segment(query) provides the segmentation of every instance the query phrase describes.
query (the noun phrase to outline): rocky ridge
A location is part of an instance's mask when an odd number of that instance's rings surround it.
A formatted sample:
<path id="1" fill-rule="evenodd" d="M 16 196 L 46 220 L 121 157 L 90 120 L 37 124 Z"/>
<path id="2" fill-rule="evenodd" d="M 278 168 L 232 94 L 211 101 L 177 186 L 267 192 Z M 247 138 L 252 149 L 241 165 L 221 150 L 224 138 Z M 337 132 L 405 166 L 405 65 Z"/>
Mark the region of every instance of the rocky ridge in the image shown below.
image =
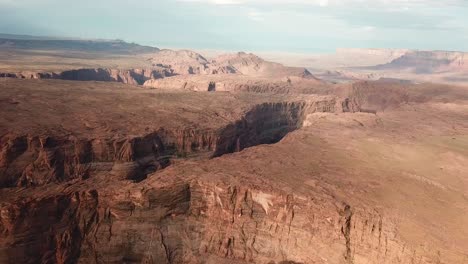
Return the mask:
<path id="1" fill-rule="evenodd" d="M 303 68 L 286 67 L 280 64 L 266 61 L 254 55 L 241 52 L 235 54 L 223 55 L 210 61 L 206 59 L 201 55 L 192 51 L 184 50 L 177 51 L 171 50 L 162 50 L 153 54 L 147 61 L 151 62 L 151 67 L 146 68 L 126 69 L 102 68 L 85 68 L 62 71 L 31 71 L 9 72 L 0 72 L 0 77 L 27 79 L 54 79 L 84 81 L 95 81 L 118 82 L 129 84 L 143 85 L 148 81 L 152 81 L 178 75 L 186 76 L 207 75 L 224 75 L 249 76 L 253 78 L 259 77 L 268 78 L 266 77 L 286 78 L 290 76 L 316 80 L 309 71 Z"/>
<path id="2" fill-rule="evenodd" d="M 148 80 L 143 84 L 146 87 L 168 90 L 210 91 L 250 92 L 265 93 L 302 93 L 306 94 L 317 93 L 324 93 L 330 88 L 327 84 L 319 80 L 292 76 L 279 78 L 275 77 L 268 78 L 266 77 L 254 77 L 241 75 L 219 74 L 217 75 L 179 76 L 174 76 L 169 78 Z"/>

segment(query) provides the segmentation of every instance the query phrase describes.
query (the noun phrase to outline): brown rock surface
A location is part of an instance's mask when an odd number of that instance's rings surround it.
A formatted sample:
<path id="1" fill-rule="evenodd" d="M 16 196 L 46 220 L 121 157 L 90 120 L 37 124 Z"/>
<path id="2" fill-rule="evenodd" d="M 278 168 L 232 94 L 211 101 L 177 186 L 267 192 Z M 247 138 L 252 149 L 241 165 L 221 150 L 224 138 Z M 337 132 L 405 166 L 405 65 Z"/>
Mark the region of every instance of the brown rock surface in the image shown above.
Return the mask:
<path id="1" fill-rule="evenodd" d="M 154 66 L 166 67 L 172 69 L 175 73 L 180 75 L 193 74 L 211 74 L 209 67 L 209 61 L 202 56 L 202 55 L 192 51 L 186 50 L 162 50 L 154 54 L 153 54 L 150 60 Z"/>
<path id="2" fill-rule="evenodd" d="M 270 93 L 303 93 L 307 94 L 318 93 L 322 94 L 330 91 L 330 85 L 318 80 L 292 76 L 280 77 L 258 77 L 233 74 L 221 74 L 217 75 L 188 75 L 174 76 L 169 78 L 148 80 L 143 84 L 146 87 L 169 90 L 209 91 L 220 91 Z"/>
<path id="3" fill-rule="evenodd" d="M 214 68 L 221 68 L 219 69 L 227 68 L 234 69 L 235 73 L 249 76 L 266 77 L 276 77 L 274 78 L 292 76 L 306 78 L 315 79 L 308 70 L 300 67 L 287 67 L 281 64 L 267 61 L 251 53 L 240 52 L 233 54 L 227 54 L 221 55 L 213 59 L 211 62 Z M 220 72 L 219 70 L 215 70 L 215 72 Z"/>
<path id="4" fill-rule="evenodd" d="M 365 82 L 316 90 L 329 95 L 250 93 L 217 93 L 139 89 L 126 85 L 106 83 L 7 79 L 0 82 L 1 185 L 0 194 L 0 263 L 329 263 L 464 263 L 467 259 L 468 183 L 466 179 L 468 155 L 467 88 L 436 85 L 405 85 L 389 82 Z M 250 146 L 279 142 L 272 145 Z"/>
<path id="5" fill-rule="evenodd" d="M 312 74 L 307 69 L 296 67 L 287 67 L 281 64 L 267 61 L 251 53 L 240 52 L 232 54 L 224 54 L 216 57 L 210 60 L 206 59 L 202 55 L 192 51 L 186 50 L 175 51 L 171 50 L 164 50 L 155 53 L 151 59 L 153 66 L 165 67 L 171 69 L 178 75 L 197 74 L 211 75 L 212 74 L 235 74 L 259 77 L 281 77 L 294 76 L 313 79 Z"/>
<path id="6" fill-rule="evenodd" d="M 0 78 L 33 79 L 56 79 L 65 80 L 88 81 L 118 82 L 127 84 L 138 85 L 144 84 L 147 80 L 162 78 L 175 75 L 173 71 L 160 67 L 154 67 L 150 69 L 136 69 L 124 70 L 116 69 L 94 68 L 88 68 L 68 70 L 60 72 L 40 72 L 24 71 L 13 73 L 0 73 Z"/>

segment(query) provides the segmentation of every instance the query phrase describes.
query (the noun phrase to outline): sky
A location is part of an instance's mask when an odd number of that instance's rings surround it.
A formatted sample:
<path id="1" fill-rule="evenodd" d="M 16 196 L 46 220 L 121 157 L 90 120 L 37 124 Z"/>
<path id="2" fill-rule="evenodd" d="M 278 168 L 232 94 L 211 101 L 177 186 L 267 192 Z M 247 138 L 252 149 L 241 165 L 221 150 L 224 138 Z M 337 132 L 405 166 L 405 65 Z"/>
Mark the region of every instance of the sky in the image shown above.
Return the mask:
<path id="1" fill-rule="evenodd" d="M 429 50 L 457 50 L 468 51 L 468 0 L 210 0 L 19 0 L 0 0 L 0 33 L 103 39 L 121 39 L 131 42 L 165 48 L 183 48 L 240 51 L 325 52 L 331 52 L 338 48 L 405 48 Z"/>

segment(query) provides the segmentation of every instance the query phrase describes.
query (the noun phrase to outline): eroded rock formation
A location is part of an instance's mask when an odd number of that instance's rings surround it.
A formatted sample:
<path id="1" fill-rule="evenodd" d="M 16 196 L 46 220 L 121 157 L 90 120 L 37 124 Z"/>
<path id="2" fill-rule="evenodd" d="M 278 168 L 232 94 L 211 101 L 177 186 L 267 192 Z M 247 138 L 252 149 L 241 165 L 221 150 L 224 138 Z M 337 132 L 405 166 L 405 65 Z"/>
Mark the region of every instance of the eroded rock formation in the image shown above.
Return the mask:
<path id="1" fill-rule="evenodd" d="M 93 81 L 116 82 L 137 85 L 142 85 L 148 81 L 153 81 L 167 77 L 178 75 L 230 75 L 230 74 L 255 77 L 281 77 L 285 78 L 290 76 L 314 80 L 316 80 L 314 76 L 307 70 L 303 68 L 287 67 L 280 64 L 266 61 L 252 54 L 240 53 L 221 56 L 213 60 L 209 61 L 199 54 L 192 51 L 184 50 L 179 51 L 167 50 L 157 51 L 150 59 L 152 66 L 145 68 L 133 68 L 129 69 L 111 68 L 84 68 L 61 71 L 38 71 L 0 72 L 0 78 L 39 79 L 56 79 L 82 81 Z"/>
<path id="2" fill-rule="evenodd" d="M 332 263 L 372 263 L 376 258 L 381 263 L 431 263 L 418 252 L 400 243 L 391 218 L 387 219 L 377 213 L 353 208 L 346 204 L 334 203 L 332 198 L 320 193 L 313 199 L 277 191 L 265 192 L 254 188 L 193 180 L 160 184 L 153 181 L 142 184 L 83 190 L 70 189 L 61 194 L 38 197 L 34 199 L 2 204 L 0 228 L 2 235 L 0 257 L 1 263 L 26 262 L 78 263 L 217 263 L 231 260 L 240 263 L 310 263 L 324 261 Z"/>
<path id="3" fill-rule="evenodd" d="M 0 73 L 0 77 L 24 79 L 59 79 L 64 80 L 87 81 L 121 82 L 121 83 L 137 85 L 141 85 L 148 80 L 162 78 L 175 75 L 172 71 L 164 68 L 142 69 L 121 70 L 117 69 L 111 69 L 97 68 L 95 69 L 83 69 L 69 70 L 61 72 L 30 72 L 8 73 Z"/>
<path id="4" fill-rule="evenodd" d="M 116 138 L 87 138 L 67 137 L 59 134 L 45 136 L 8 134 L 1 138 L 0 164 L 0 187 L 27 186 L 33 186 L 42 185 L 53 182 L 62 182 L 78 179 L 84 179 L 104 173 L 109 174 L 118 179 L 125 179 L 138 181 L 143 179 L 150 173 L 169 165 L 171 159 L 188 155 L 199 152 L 211 153 L 210 156 L 220 156 L 224 154 L 239 151 L 247 147 L 268 143 L 274 143 L 278 141 L 288 133 L 300 127 L 306 115 L 315 112 L 335 112 L 335 99 L 327 99 L 316 101 L 265 103 L 255 106 L 244 115 L 241 120 L 234 121 L 225 127 L 213 130 L 197 129 L 167 130 L 163 128 L 143 136 Z"/>
<path id="5" fill-rule="evenodd" d="M 162 79 L 152 79 L 145 82 L 143 86 L 153 88 L 169 90 L 208 91 L 214 87 L 214 91 L 245 92 L 268 93 L 303 93 L 307 94 L 316 93 L 325 93 L 329 90 L 327 84 L 318 80 L 292 76 L 280 78 L 263 78 L 240 75 L 221 75 L 176 76 Z"/>

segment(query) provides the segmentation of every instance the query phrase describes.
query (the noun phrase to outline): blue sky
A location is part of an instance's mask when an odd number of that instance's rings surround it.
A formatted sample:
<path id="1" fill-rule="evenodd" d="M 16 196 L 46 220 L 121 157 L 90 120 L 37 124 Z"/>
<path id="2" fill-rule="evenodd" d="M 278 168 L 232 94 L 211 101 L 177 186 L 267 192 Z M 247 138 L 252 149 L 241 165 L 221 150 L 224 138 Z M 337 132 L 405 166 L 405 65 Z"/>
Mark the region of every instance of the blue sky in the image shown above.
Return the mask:
<path id="1" fill-rule="evenodd" d="M 0 32 L 15 34 L 46 35 L 87 38 L 123 39 L 129 41 L 161 47 L 227 50 L 302 52 L 328 52 L 342 47 L 361 48 L 401 48 L 455 50 L 468 50 L 468 1 L 464 0 L 288 0 L 92 0 L 0 0 Z"/>

